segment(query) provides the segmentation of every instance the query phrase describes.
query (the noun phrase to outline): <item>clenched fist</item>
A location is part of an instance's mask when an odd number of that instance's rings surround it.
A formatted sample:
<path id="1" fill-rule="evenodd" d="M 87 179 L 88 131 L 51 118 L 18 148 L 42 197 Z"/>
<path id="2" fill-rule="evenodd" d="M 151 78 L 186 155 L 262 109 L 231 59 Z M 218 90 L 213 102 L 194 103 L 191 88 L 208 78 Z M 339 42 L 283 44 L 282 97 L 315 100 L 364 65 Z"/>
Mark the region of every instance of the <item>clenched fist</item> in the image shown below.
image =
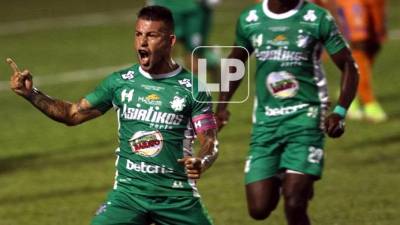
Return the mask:
<path id="1" fill-rule="evenodd" d="M 193 179 L 199 179 L 202 172 L 202 166 L 201 159 L 196 157 L 185 157 L 183 158 L 178 160 L 178 162 L 183 164 L 186 170 L 186 172 L 188 176 L 188 178 Z"/>
<path id="2" fill-rule="evenodd" d="M 341 137 L 345 130 L 345 125 L 344 118 L 342 118 L 339 114 L 335 113 L 332 113 L 326 118 L 325 123 L 325 131 L 328 136 L 332 138 L 336 138 Z"/>

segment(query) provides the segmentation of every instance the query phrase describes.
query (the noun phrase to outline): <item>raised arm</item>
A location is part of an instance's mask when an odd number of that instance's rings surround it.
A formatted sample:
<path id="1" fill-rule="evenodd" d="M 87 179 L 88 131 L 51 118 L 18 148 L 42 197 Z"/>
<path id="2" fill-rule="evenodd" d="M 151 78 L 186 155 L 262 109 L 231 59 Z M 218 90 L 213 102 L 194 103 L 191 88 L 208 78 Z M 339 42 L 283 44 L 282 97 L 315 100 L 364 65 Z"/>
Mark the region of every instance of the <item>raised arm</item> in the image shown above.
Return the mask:
<path id="1" fill-rule="evenodd" d="M 55 99 L 46 95 L 37 89 L 33 87 L 33 83 L 32 76 L 28 70 L 20 71 L 17 66 L 12 59 L 8 58 L 7 62 L 13 70 L 13 73 L 10 79 L 10 86 L 13 91 L 17 94 L 23 97 L 43 113 L 50 118 L 54 120 L 65 124 L 71 126 L 79 124 L 99 116 L 103 113 L 99 110 L 91 107 L 90 103 L 86 99 L 82 99 L 77 103 L 72 103 L 60 100 Z"/>
<path id="2" fill-rule="evenodd" d="M 335 107 L 333 112 L 327 118 L 325 122 L 325 126 L 326 132 L 329 136 L 334 138 L 339 137 L 344 133 L 344 121 L 346 112 L 351 103 L 355 97 L 357 92 L 358 80 L 359 76 L 357 66 L 354 61 L 348 48 L 344 48 L 336 54 L 330 56 L 341 72 L 340 92 L 336 107 Z"/>
<path id="3" fill-rule="evenodd" d="M 223 126 L 228 122 L 230 114 L 227 108 L 228 107 L 228 103 L 227 103 L 232 97 L 236 91 L 238 87 L 239 87 L 242 80 L 236 80 L 238 81 L 234 81 L 230 82 L 229 87 L 229 91 L 227 92 L 220 92 L 219 98 L 219 102 L 217 106 L 215 115 L 216 117 L 217 124 L 218 130 L 222 129 Z M 247 61 L 249 56 L 247 51 L 245 49 L 241 48 L 233 48 L 231 52 L 228 56 L 228 58 L 232 58 L 240 60 L 244 63 Z"/>

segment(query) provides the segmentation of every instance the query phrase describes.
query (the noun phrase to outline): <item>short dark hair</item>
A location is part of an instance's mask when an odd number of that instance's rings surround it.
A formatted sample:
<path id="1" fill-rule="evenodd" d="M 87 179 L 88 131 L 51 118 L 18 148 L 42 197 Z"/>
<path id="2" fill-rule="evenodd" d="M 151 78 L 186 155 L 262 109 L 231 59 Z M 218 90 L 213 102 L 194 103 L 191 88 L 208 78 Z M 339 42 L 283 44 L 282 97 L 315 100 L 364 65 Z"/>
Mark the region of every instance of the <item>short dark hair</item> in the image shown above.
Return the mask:
<path id="1" fill-rule="evenodd" d="M 137 18 L 140 19 L 148 20 L 153 21 L 163 21 L 167 27 L 169 31 L 174 32 L 174 22 L 173 17 L 171 12 L 168 8 L 160 6 L 155 5 L 153 6 L 147 6 L 142 8 L 139 12 Z"/>

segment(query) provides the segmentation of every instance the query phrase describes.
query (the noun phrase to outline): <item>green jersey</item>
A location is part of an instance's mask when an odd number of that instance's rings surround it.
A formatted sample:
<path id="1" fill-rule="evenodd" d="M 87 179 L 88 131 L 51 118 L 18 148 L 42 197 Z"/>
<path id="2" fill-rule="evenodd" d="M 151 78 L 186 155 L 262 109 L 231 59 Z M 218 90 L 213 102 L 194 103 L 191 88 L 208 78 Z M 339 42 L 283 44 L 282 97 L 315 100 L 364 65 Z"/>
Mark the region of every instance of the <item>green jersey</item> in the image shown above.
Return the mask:
<path id="1" fill-rule="evenodd" d="M 318 121 L 314 124 L 306 124 L 301 120 L 290 120 L 301 114 L 306 114 L 311 117 L 320 118 L 326 110 L 328 103 L 327 82 L 321 67 L 320 54 L 323 46 L 329 54 L 335 54 L 347 46 L 332 17 L 326 10 L 306 1 L 300 0 L 296 8 L 282 14 L 275 14 L 267 8 L 268 0 L 261 3 L 253 6 L 243 12 L 237 22 L 236 35 L 236 45 L 244 47 L 255 55 L 257 68 L 256 73 L 256 97 L 253 120 L 255 124 L 263 124 L 271 126 L 277 126 L 285 122 L 303 126 L 320 126 Z"/>
<path id="2" fill-rule="evenodd" d="M 185 12 L 194 10 L 198 9 L 200 0 L 148 0 L 148 4 L 151 5 L 158 5 L 166 7 L 175 13 L 180 12 Z"/>
<path id="3" fill-rule="evenodd" d="M 193 99 L 210 102 L 210 96 L 203 91 L 192 95 L 192 75 L 181 67 L 176 70 L 167 74 L 157 75 L 158 79 L 154 79 L 137 64 L 129 68 L 114 73 L 109 76 L 91 93 L 85 97 L 91 105 L 104 112 L 111 108 L 115 108 L 118 115 L 119 147 L 117 151 L 117 160 L 116 164 L 117 170 L 115 188 L 132 193 L 154 196 L 198 196 L 194 181 L 188 179 L 183 165 L 176 161 L 192 153 L 192 144 L 194 136 L 192 118 L 212 114 L 212 106 L 206 103 L 200 103 Z M 195 123 L 196 128 L 202 124 Z"/>

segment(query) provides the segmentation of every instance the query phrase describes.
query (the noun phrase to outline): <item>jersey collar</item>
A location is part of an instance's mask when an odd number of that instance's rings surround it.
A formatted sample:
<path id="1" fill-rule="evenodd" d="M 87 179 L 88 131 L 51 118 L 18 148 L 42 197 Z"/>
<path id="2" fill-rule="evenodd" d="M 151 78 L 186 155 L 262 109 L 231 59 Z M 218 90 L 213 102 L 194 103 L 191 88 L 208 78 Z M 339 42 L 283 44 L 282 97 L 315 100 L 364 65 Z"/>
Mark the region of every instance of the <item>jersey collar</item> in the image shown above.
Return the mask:
<path id="1" fill-rule="evenodd" d="M 151 74 L 145 71 L 139 65 L 139 72 L 145 77 L 149 79 L 159 79 L 170 78 L 175 76 L 181 72 L 182 70 L 182 66 L 178 65 L 180 66 L 176 69 L 170 72 L 162 74 Z"/>
<path id="2" fill-rule="evenodd" d="M 270 11 L 268 7 L 268 1 L 270 0 L 264 0 L 262 4 L 263 10 L 266 16 L 273 19 L 279 19 L 277 20 L 289 18 L 290 17 L 297 13 L 302 4 L 303 4 L 304 0 L 300 0 L 298 4 L 294 9 L 290 10 L 287 12 L 281 14 L 277 14 L 273 12 Z"/>

